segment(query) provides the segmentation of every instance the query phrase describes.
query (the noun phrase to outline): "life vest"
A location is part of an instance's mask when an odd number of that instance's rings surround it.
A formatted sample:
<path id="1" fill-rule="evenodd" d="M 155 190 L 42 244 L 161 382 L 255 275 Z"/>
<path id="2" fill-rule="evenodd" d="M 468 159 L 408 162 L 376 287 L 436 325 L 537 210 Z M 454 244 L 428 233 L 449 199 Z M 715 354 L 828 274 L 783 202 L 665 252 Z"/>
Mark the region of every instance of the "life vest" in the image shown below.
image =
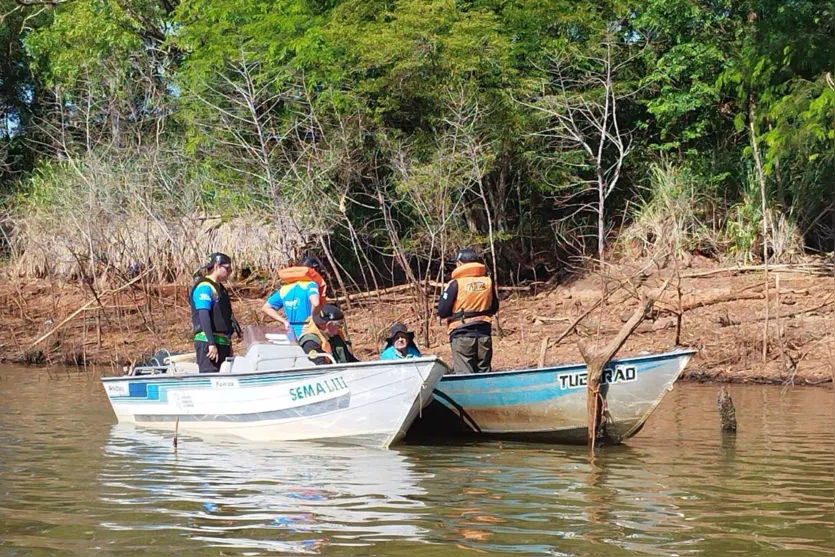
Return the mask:
<path id="1" fill-rule="evenodd" d="M 279 269 L 279 278 L 286 284 L 304 281 L 311 281 L 316 283 L 320 287 L 320 291 L 325 285 L 325 282 L 320 273 L 311 267 L 303 266 L 295 266 Z"/>
<path id="2" fill-rule="evenodd" d="M 453 315 L 447 320 L 449 333 L 458 327 L 475 322 L 492 322 L 490 309 L 493 301 L 493 286 L 492 279 L 488 277 L 485 265 L 478 263 L 467 263 L 456 268 L 452 274 L 452 279 L 457 281 L 458 287 L 458 292 L 453 305 Z"/>
<path id="3" fill-rule="evenodd" d="M 297 343 L 301 345 L 311 340 L 315 340 L 321 347 L 323 351 L 331 355 L 337 363 L 345 363 L 349 360 L 344 354 L 334 353 L 332 344 L 329 339 L 312 320 L 303 327 L 301 335 Z M 341 328 L 337 332 L 339 337 L 347 347 L 348 342 Z M 318 356 L 309 353 L 308 357 L 312 359 Z"/>
<path id="4" fill-rule="evenodd" d="M 207 335 L 215 333 L 229 335 L 233 332 L 233 315 L 231 301 L 225 288 L 220 284 L 213 281 L 207 277 L 203 277 L 196 281 L 190 292 L 189 297 L 192 318 L 193 330 L 195 334 L 202 332 L 206 333 Z M 195 307 L 193 297 L 194 290 L 203 283 L 207 283 L 217 295 L 217 299 L 214 303 L 210 312 L 211 325 L 213 330 L 210 332 L 202 331 L 199 320 L 198 313 Z"/>

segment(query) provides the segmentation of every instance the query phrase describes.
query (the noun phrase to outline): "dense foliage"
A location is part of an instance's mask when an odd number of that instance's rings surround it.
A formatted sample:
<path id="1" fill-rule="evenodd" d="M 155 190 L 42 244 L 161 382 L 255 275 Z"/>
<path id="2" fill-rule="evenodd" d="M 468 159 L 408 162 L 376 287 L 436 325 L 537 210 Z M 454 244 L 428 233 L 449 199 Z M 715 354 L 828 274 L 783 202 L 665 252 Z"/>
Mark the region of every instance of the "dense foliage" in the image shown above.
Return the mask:
<path id="1" fill-rule="evenodd" d="M 0 0 L 2 61 L 0 65 L 0 185 L 7 207 L 3 228 L 14 260 L 68 261 L 67 266 L 29 266 L 32 273 L 94 271 L 135 259 L 147 266 L 158 252 L 186 268 L 221 238 L 171 232 L 189 218 L 218 214 L 226 223 L 242 216 L 278 230 L 282 246 L 236 241 L 237 255 L 261 270 L 253 251 L 276 249 L 286 257 L 312 243 L 357 281 L 371 283 L 395 265 L 414 278 L 432 270 L 461 243 L 479 244 L 508 275 L 567 254 L 593 253 L 604 245 L 628 249 L 701 251 L 712 256 L 751 259 L 763 256 L 763 218 L 771 255 L 796 254 L 787 244 L 802 242 L 806 249 L 832 251 L 835 236 L 835 1 L 831 0 L 465 0 L 69 0 L 63 3 Z M 136 221 L 156 223 L 154 249 L 139 249 Z M 631 222 L 635 228 L 618 243 L 615 232 Z M 130 231 L 118 231 L 118 222 L 133 223 Z M 766 191 L 765 214 L 758 196 Z"/>

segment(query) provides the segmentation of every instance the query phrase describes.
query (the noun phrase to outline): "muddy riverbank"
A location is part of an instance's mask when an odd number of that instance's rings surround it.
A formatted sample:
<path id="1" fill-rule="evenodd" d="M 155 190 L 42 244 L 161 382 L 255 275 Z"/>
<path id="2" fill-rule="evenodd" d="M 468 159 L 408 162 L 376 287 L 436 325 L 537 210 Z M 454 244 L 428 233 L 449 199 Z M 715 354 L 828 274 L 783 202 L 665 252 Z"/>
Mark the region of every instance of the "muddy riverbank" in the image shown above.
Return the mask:
<path id="1" fill-rule="evenodd" d="M 703 261 L 681 269 L 666 290 L 655 310 L 624 346 L 621 355 L 674 349 L 677 335 L 680 345 L 696 348 L 698 353 L 685 372 L 685 380 L 708 381 L 820 384 L 832 381 L 835 374 L 835 277 L 802 269 L 778 269 L 769 276 L 767 355 L 763 361 L 766 296 L 763 272 L 755 270 L 724 271 Z M 174 351 L 191 351 L 187 285 L 151 285 L 140 280 L 124 289 L 123 284 L 90 284 L 4 279 L 0 288 L 0 314 L 5 332 L 0 337 L 0 362 L 96 366 L 103 373 L 114 373 L 164 347 Z M 606 303 L 588 312 L 600 299 L 600 277 L 592 274 L 557 285 L 541 285 L 502 291 L 501 332 L 494 337 L 495 368 L 506 369 L 579 361 L 576 341 L 601 342 L 612 336 L 638 303 L 618 277 L 636 276 L 626 263 L 611 271 L 610 289 L 615 290 Z M 348 330 L 360 359 L 376 359 L 391 323 L 402 321 L 414 328 L 423 351 L 451 360 L 444 327 L 436 319 L 422 320 L 413 295 L 402 289 L 371 295 L 361 295 L 341 304 L 346 311 Z M 235 312 L 242 324 L 265 320 L 259 309 L 274 284 L 236 283 L 231 287 Z M 644 283 L 661 282 L 663 272 L 656 277 L 640 277 Z M 582 315 L 586 315 L 567 335 L 566 331 Z M 679 332 L 676 313 L 682 311 Z M 432 301 L 438 290 L 428 293 Z"/>

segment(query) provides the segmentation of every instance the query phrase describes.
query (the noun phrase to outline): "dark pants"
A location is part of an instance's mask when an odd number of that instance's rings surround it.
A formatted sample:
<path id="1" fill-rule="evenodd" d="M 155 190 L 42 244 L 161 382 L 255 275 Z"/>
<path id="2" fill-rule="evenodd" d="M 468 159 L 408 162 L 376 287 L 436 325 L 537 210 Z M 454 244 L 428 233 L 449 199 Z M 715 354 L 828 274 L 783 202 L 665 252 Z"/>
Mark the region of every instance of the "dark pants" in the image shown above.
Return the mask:
<path id="1" fill-rule="evenodd" d="M 477 337 L 455 337 L 450 339 L 453 357 L 453 372 L 456 374 L 479 373 L 487 372 L 491 371 L 492 353 L 492 336 L 479 336 Z"/>
<path id="2" fill-rule="evenodd" d="M 218 355 L 217 363 L 208 358 L 208 353 L 209 343 L 195 340 L 194 343 L 199 371 L 201 373 L 208 373 L 219 372 L 220 365 L 232 354 L 231 345 L 216 344 Z"/>

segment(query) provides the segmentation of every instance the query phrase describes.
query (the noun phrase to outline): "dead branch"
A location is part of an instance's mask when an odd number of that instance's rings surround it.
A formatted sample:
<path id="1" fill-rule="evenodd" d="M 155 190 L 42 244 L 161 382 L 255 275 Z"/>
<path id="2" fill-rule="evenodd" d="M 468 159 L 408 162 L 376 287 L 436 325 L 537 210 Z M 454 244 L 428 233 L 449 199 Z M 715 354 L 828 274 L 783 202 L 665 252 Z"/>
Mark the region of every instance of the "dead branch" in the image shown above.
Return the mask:
<path id="1" fill-rule="evenodd" d="M 554 347 L 558 345 L 560 341 L 573 332 L 574 330 L 580 322 L 593 312 L 596 308 L 602 304 L 605 298 L 601 297 L 588 309 L 574 320 L 553 343 L 550 347 Z"/>
<path id="2" fill-rule="evenodd" d="M 548 348 L 549 342 L 549 338 L 547 335 L 542 341 L 540 349 L 539 357 L 538 362 L 538 368 L 542 369 L 545 365 L 545 361 L 546 355 Z"/>
<path id="3" fill-rule="evenodd" d="M 775 265 L 769 264 L 768 271 L 771 273 L 777 272 L 790 273 L 800 273 L 809 274 L 815 276 L 830 276 L 835 269 L 835 265 L 823 263 L 815 263 L 813 264 L 785 264 Z M 757 272 L 761 272 L 765 270 L 765 265 L 750 265 L 744 266 L 698 271 L 682 275 L 682 278 L 703 278 L 728 273 Z"/>
<path id="4" fill-rule="evenodd" d="M 786 319 L 814 312 L 820 310 L 834 302 L 830 299 L 832 296 L 831 292 L 824 300 L 822 303 L 811 308 L 781 314 L 781 319 Z M 747 323 L 763 321 L 767 318 L 761 315 L 761 317 L 753 318 L 747 320 Z"/>
<path id="5" fill-rule="evenodd" d="M 587 408 L 589 448 L 593 453 L 598 431 L 604 425 L 601 414 L 605 411 L 603 398 L 600 394 L 600 385 L 605 365 L 613 358 L 630 336 L 645 318 L 655 302 L 663 293 L 671 279 L 667 279 L 657 292 L 646 297 L 641 295 L 640 303 L 630 318 L 615 337 L 602 349 L 595 351 L 580 341 L 577 345 L 587 367 Z"/>
<path id="6" fill-rule="evenodd" d="M 75 317 L 86 310 L 89 307 L 98 301 L 98 299 L 94 298 L 76 310 L 48 332 L 43 335 L 30 344 L 29 349 L 33 348 L 38 344 L 52 335 Z M 125 290 L 146 276 L 154 267 L 150 267 L 141 274 L 118 288 L 103 292 L 101 296 L 113 294 Z"/>

